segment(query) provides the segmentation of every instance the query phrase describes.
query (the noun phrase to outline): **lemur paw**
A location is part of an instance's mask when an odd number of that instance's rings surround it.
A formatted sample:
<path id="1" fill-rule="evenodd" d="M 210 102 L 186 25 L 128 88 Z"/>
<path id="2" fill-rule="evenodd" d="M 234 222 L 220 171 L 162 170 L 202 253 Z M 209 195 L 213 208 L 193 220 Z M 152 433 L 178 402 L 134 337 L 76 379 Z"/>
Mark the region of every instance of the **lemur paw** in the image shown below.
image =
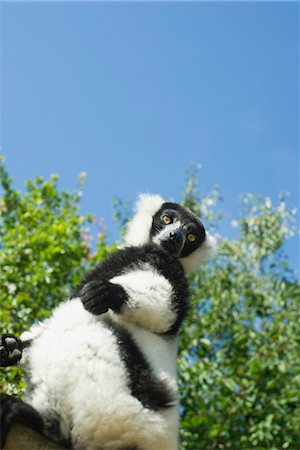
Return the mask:
<path id="1" fill-rule="evenodd" d="M 22 348 L 20 340 L 12 334 L 4 334 L 0 336 L 0 366 L 4 367 L 16 365 L 20 360 L 22 356 Z"/>
<path id="2" fill-rule="evenodd" d="M 126 294 L 122 287 L 116 284 L 114 284 L 106 280 L 94 280 L 85 284 L 82 288 L 79 295 L 83 304 L 84 308 L 89 312 L 95 315 L 99 315 L 104 313 L 111 309 L 117 312 L 119 312 L 122 306 L 126 300 Z"/>

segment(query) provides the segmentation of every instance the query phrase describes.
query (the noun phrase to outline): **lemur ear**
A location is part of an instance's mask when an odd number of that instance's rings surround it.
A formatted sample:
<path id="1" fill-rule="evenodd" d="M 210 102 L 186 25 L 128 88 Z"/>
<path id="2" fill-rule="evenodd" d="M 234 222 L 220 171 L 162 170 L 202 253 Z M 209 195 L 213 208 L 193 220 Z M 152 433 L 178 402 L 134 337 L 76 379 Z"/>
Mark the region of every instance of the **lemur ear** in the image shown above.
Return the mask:
<path id="1" fill-rule="evenodd" d="M 154 215 L 161 207 L 165 201 L 160 195 L 146 194 L 144 193 L 139 195 L 139 197 L 134 207 L 135 213 L 131 221 L 129 221 L 127 225 L 127 229 L 125 235 L 125 244 L 128 246 L 138 246 L 146 244 L 150 239 L 150 232 Z"/>

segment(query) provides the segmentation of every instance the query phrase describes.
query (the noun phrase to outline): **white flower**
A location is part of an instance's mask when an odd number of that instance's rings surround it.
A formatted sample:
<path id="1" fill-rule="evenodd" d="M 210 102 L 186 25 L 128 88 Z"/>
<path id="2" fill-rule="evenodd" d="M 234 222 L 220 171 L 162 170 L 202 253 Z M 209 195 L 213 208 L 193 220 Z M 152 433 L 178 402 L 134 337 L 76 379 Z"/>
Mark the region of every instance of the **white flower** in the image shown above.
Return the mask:
<path id="1" fill-rule="evenodd" d="M 206 200 L 206 204 L 209 206 L 211 206 L 215 204 L 215 200 L 211 198 L 207 198 Z"/>
<path id="2" fill-rule="evenodd" d="M 265 202 L 266 207 L 269 209 L 271 208 L 272 204 L 270 197 L 266 197 Z"/>
<path id="3" fill-rule="evenodd" d="M 17 287 L 15 284 L 11 283 L 8 285 L 8 290 L 10 294 L 12 294 L 16 291 Z"/>

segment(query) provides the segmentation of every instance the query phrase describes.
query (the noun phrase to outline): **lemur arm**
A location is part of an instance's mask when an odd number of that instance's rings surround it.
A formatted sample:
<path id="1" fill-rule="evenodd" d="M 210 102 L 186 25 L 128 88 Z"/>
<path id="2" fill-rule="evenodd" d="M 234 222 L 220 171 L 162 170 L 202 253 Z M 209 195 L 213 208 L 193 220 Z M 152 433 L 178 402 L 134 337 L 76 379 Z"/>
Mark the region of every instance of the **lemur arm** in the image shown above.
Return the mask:
<path id="1" fill-rule="evenodd" d="M 116 270 L 106 268 L 108 265 L 105 260 L 105 263 L 99 265 L 94 269 L 86 274 L 86 275 L 73 292 L 71 298 L 79 297 L 85 309 L 89 312 L 95 315 L 99 315 L 104 313 L 111 309 L 117 312 L 119 312 L 122 306 L 127 300 L 127 294 L 121 286 L 111 283 L 110 281 L 116 273 Z M 122 267 L 118 267 L 119 271 L 118 273 L 122 271 Z"/>
<path id="2" fill-rule="evenodd" d="M 128 247 L 115 253 L 101 264 L 87 274 L 73 293 L 72 297 L 79 297 L 84 305 L 85 309 L 94 314 L 102 314 L 106 312 L 110 309 L 118 313 L 124 310 L 124 306 L 130 304 L 136 290 L 139 294 L 142 301 L 143 297 L 141 289 L 145 288 L 145 292 L 154 287 L 154 281 L 150 274 L 158 274 L 157 268 L 168 264 L 168 254 L 164 252 L 156 244 L 150 244 L 143 247 Z M 141 272 L 146 276 L 140 277 Z M 146 272 L 149 276 L 147 281 Z"/>
<path id="3" fill-rule="evenodd" d="M 97 315 L 105 313 L 110 309 L 116 312 L 120 312 L 121 308 L 128 301 L 128 296 L 122 285 L 110 282 L 113 278 L 122 274 L 130 269 L 140 257 L 141 250 L 137 248 L 133 248 L 120 250 L 113 254 L 94 269 L 87 273 L 72 294 L 71 298 L 79 297 L 81 300 L 85 309 L 91 313 Z"/>
<path id="4" fill-rule="evenodd" d="M 127 295 L 122 286 L 112 283 L 108 280 L 100 278 L 98 279 L 96 278 L 91 280 L 84 284 L 76 296 L 80 297 L 81 300 L 85 309 L 92 314 L 99 315 L 104 313 L 111 309 L 116 312 L 119 312 L 124 303 L 127 301 Z"/>
<path id="5" fill-rule="evenodd" d="M 182 267 L 178 261 L 156 244 L 150 244 L 142 247 L 129 247 L 116 253 L 103 263 L 87 274 L 73 293 L 73 297 L 79 297 L 87 311 L 95 315 L 103 314 L 110 309 L 124 317 L 127 321 L 132 322 L 155 333 L 165 333 L 172 329 L 178 321 L 180 316 L 184 316 L 186 308 L 186 284 L 185 279 L 182 275 Z"/>

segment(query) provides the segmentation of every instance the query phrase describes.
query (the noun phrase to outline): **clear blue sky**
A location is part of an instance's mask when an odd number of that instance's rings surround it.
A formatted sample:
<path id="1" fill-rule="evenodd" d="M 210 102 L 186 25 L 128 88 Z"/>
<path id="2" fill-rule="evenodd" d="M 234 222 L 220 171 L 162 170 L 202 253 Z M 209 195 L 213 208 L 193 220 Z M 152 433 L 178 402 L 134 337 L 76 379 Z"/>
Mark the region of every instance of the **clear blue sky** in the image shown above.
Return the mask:
<path id="1" fill-rule="evenodd" d="M 17 187 L 21 189 L 26 179 L 38 174 L 48 177 L 50 173 L 59 173 L 61 188 L 74 189 L 79 172 L 87 171 L 87 180 L 82 201 L 82 210 L 104 218 L 111 228 L 112 198 L 134 199 L 139 192 L 146 191 L 158 193 L 179 201 L 184 183 L 184 168 L 191 162 L 201 163 L 200 186 L 203 191 L 216 182 L 222 189 L 226 218 L 220 231 L 225 235 L 230 233 L 230 222 L 237 214 L 240 194 L 247 192 L 261 193 L 275 201 L 281 188 L 291 192 L 289 205 L 299 205 L 299 4 L 286 2 L 210 2 L 149 2 L 11 3 L 5 2 L 1 4 L 2 45 L 2 101 L 2 150 L 6 157 L 8 169 L 15 177 Z M 295 237 L 287 246 L 294 267 L 298 265 L 299 243 Z"/>

